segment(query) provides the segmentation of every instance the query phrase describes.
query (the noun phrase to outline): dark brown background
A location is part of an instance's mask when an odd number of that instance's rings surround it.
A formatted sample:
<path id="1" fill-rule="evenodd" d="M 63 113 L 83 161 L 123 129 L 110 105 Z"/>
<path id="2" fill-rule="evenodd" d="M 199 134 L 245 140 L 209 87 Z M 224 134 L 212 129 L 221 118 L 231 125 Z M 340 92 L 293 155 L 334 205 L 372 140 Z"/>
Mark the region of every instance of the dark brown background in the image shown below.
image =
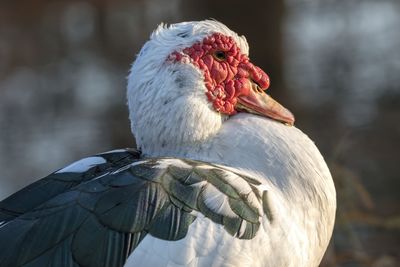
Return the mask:
<path id="1" fill-rule="evenodd" d="M 254 1 L 210 0 L 196 1 L 172 0 L 129 1 L 125 0 L 79 1 L 22 0 L 18 1 L 4 0 L 0 2 L 0 200 L 25 185 L 79 158 L 106 150 L 135 145 L 130 133 L 125 96 L 125 78 L 135 55 L 158 23 L 215 18 L 248 38 L 251 58 L 271 76 L 272 84 L 269 93 L 293 111 L 297 119 L 296 125 L 312 138 L 325 156 L 334 177 L 338 193 L 338 208 L 336 228 L 331 246 L 322 266 L 360 266 L 383 267 L 399 266 L 400 236 L 399 180 L 400 112 L 400 1 L 387 1 L 294 0 Z"/>

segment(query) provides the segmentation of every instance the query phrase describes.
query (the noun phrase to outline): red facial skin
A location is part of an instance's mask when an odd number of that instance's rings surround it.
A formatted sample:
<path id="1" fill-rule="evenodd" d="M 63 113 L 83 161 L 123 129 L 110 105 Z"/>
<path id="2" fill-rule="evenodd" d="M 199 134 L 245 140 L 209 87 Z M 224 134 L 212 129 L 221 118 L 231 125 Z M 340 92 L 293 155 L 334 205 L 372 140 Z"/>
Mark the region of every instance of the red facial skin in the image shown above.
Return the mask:
<path id="1" fill-rule="evenodd" d="M 258 67 L 252 64 L 247 56 L 242 54 L 232 38 L 215 32 L 213 35 L 207 37 L 201 42 L 196 43 L 180 52 L 175 52 L 171 55 L 174 60 L 181 61 L 185 58 L 189 57 L 192 64 L 201 69 L 204 74 L 205 83 L 207 90 L 206 94 L 209 100 L 213 103 L 213 107 L 219 112 L 229 115 L 236 114 L 235 105 L 236 105 L 238 96 L 245 96 L 249 95 L 251 88 L 251 82 L 256 83 L 261 90 L 266 90 L 269 86 L 269 78 L 267 74 Z"/>

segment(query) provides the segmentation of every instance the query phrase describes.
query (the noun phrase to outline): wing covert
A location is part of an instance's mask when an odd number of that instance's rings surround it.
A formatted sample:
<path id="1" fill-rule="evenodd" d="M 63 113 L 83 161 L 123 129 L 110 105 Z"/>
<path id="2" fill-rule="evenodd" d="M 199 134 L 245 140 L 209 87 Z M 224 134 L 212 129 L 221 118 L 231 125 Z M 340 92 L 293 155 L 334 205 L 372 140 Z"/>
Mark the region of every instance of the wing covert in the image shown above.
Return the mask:
<path id="1" fill-rule="evenodd" d="M 47 198 L 43 197 L 36 199 L 37 206 L 19 209 L 12 215 L 6 217 L 7 221 L 0 227 L 0 238 L 8 241 L 0 243 L 0 266 L 123 266 L 125 261 L 130 254 L 148 234 L 164 240 L 178 240 L 185 237 L 190 226 L 197 216 L 204 216 L 223 226 L 228 233 L 240 239 L 251 239 L 256 235 L 263 217 L 266 214 L 262 196 L 264 191 L 259 188 L 260 182 L 223 167 L 200 161 L 166 158 L 139 159 L 136 155 L 114 159 L 114 165 L 103 166 L 99 165 L 92 167 L 85 172 L 74 175 L 51 175 L 44 179 L 66 183 L 61 189 L 53 190 Z M 18 196 L 11 196 L 12 211 L 17 204 Z M 28 193 L 33 194 L 42 184 L 42 180 Z M 1 202 L 1 208 L 8 210 L 7 203 Z M 108 154 L 99 154 L 103 157 Z"/>

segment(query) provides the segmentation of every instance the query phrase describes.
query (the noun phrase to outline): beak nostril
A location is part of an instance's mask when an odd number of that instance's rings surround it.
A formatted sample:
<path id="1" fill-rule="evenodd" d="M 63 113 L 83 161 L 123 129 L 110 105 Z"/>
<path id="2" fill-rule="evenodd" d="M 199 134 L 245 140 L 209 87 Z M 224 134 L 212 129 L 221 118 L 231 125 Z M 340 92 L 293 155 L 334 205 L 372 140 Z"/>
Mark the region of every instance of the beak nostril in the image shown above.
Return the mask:
<path id="1" fill-rule="evenodd" d="M 263 93 L 265 91 L 261 88 L 260 84 L 253 79 L 251 79 L 251 81 L 253 85 L 253 89 L 259 93 Z"/>

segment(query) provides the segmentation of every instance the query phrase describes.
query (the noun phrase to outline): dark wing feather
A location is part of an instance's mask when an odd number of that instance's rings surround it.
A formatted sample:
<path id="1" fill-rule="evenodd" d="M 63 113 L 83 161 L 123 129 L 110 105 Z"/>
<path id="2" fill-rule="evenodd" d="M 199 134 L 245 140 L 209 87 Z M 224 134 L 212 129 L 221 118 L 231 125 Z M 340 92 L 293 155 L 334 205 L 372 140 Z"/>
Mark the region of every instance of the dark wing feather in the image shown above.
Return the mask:
<path id="1" fill-rule="evenodd" d="M 140 152 L 133 149 L 127 149 L 116 152 L 106 153 L 97 156 L 103 157 L 106 161 L 104 164 L 97 165 L 91 168 L 87 171 L 83 173 L 54 173 L 26 187 L 0 202 L 0 222 L 6 222 L 15 218 L 29 211 L 48 200 L 60 194 L 69 190 L 79 184 L 83 182 L 104 174 L 114 169 L 132 162 L 140 158 Z"/>
<path id="2" fill-rule="evenodd" d="M 196 218 L 192 211 L 201 212 L 216 223 L 223 224 L 227 232 L 239 238 L 250 239 L 254 237 L 260 224 L 261 218 L 264 214 L 261 193 L 257 192 L 258 181 L 217 166 L 198 161 L 160 158 L 140 160 L 137 151 L 125 151 L 97 155 L 104 158 L 106 162 L 95 166 L 82 173 L 55 173 L 37 182 L 6 199 L 0 203 L 1 210 L 0 241 L 0 266 L 27 266 L 31 267 L 54 266 L 86 266 L 90 267 L 123 266 L 127 258 L 147 234 L 166 240 L 178 240 L 185 237 L 189 227 Z M 215 186 L 237 216 L 227 217 L 206 204 L 206 192 L 211 186 Z M 227 183 L 227 174 L 235 175 L 244 181 L 253 191 L 244 194 L 237 186 Z M 262 207 L 257 209 L 249 199 L 249 194 L 254 194 Z"/>

